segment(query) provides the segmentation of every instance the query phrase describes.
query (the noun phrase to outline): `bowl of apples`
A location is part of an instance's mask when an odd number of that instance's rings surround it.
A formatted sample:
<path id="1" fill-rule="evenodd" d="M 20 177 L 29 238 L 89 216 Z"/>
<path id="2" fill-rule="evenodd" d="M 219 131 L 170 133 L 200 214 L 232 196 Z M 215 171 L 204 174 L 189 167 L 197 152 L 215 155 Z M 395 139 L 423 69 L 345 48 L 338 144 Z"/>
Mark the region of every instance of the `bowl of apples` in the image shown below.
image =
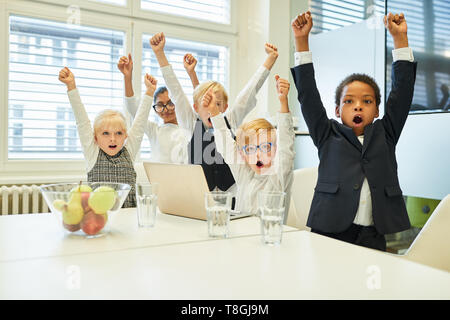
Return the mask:
<path id="1" fill-rule="evenodd" d="M 107 233 L 107 225 L 111 215 L 118 211 L 121 207 L 131 189 L 130 185 L 121 183 L 101 182 L 82 182 L 78 183 L 69 183 L 45 185 L 40 187 L 43 196 L 52 213 L 56 214 L 60 223 L 68 233 L 75 235 L 83 236 L 88 238 L 101 236 Z"/>

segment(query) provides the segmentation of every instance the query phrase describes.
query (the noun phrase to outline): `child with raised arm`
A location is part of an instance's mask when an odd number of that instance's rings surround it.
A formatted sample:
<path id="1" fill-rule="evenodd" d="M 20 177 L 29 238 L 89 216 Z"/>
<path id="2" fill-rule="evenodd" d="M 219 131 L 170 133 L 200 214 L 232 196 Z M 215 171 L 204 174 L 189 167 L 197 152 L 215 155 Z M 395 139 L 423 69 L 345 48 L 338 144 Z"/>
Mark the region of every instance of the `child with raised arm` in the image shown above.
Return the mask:
<path id="1" fill-rule="evenodd" d="M 164 121 L 162 125 L 152 121 L 147 120 L 145 128 L 145 133 L 150 141 L 151 149 L 151 160 L 156 162 L 175 163 L 183 164 L 187 163 L 188 158 L 187 153 L 187 147 L 189 140 L 186 136 L 186 132 L 178 126 L 175 110 L 175 105 L 169 97 L 167 87 L 159 87 L 154 94 L 154 103 L 153 108 L 158 116 Z M 127 56 L 123 56 L 119 59 L 118 68 L 124 76 L 125 94 L 125 107 L 132 117 L 136 115 L 138 104 L 134 92 L 132 84 L 132 79 L 133 63 L 131 53 Z"/>
<path id="2" fill-rule="evenodd" d="M 68 95 L 76 121 L 81 144 L 86 162 L 87 178 L 88 182 L 105 182 L 126 183 L 130 185 L 131 189 L 123 205 L 124 208 L 136 206 L 135 186 L 136 180 L 136 173 L 134 167 L 134 162 L 140 146 L 144 132 L 144 128 L 151 106 L 152 99 L 156 86 L 157 80 L 147 74 L 145 77 L 145 83 L 147 90 L 142 100 L 131 128 L 127 130 L 125 117 L 118 111 L 108 109 L 101 112 L 97 115 L 92 126 L 77 89 L 73 73 L 66 67 L 59 72 L 59 80 L 67 85 Z"/>
<path id="3" fill-rule="evenodd" d="M 165 37 L 163 33 L 159 33 L 150 38 L 150 44 L 155 54 L 171 96 L 177 106 L 176 112 L 179 125 L 190 132 L 191 137 L 188 151 L 189 163 L 202 165 L 210 191 L 217 188 L 223 191 L 235 192 L 235 187 L 229 189 L 236 184 L 229 168 L 220 154 L 215 151 L 214 134 L 211 130 L 212 125 L 208 111 L 201 104 L 202 96 L 212 88 L 220 111 L 225 113 L 225 120 L 230 130 L 234 131 L 240 124 L 244 118 L 256 104 L 256 95 L 266 79 L 278 56 L 277 48 L 269 44 L 264 45 L 267 54 L 267 58 L 263 65 L 256 72 L 238 96 L 232 107 L 228 111 L 228 97 L 225 89 L 220 83 L 213 81 L 207 81 L 200 84 L 194 89 L 194 103 L 192 108 L 175 74 L 164 53 Z"/>
<path id="4" fill-rule="evenodd" d="M 404 16 L 390 13 L 384 17 L 385 25 L 394 41 L 391 91 L 385 106 L 385 114 L 381 120 L 375 120 L 379 115 L 380 91 L 373 78 L 363 74 L 353 74 L 344 79 L 336 89 L 335 108 L 336 115 L 343 123 L 328 119 L 317 90 L 308 38 L 313 22 L 310 12 L 306 12 L 292 20 L 292 28 L 295 39 L 295 67 L 291 69 L 298 92 L 299 102 L 312 139 L 318 150 L 320 162 L 317 183 L 307 223 L 314 232 L 358 245 L 385 251 L 386 247 L 385 234 L 399 232 L 410 228 L 410 224 L 398 179 L 395 148 L 406 120 L 412 100 L 417 65 L 414 61 L 412 50 L 408 47 L 407 26 Z"/>
<path id="5" fill-rule="evenodd" d="M 212 123 L 215 130 L 217 152 L 221 153 L 230 167 L 237 186 L 236 209 L 245 213 L 257 213 L 257 194 L 261 191 L 275 191 L 286 192 L 287 196 L 286 211 L 289 207 L 290 191 L 293 179 L 293 167 L 295 154 L 294 149 L 294 133 L 292 116 L 289 110 L 288 101 L 289 82 L 276 76 L 278 97 L 280 102 L 280 110 L 277 115 L 278 122 L 277 129 L 265 119 L 258 119 L 242 124 L 237 131 L 236 141 L 232 136 L 226 124 L 224 115 L 220 111 L 216 103 L 216 98 L 211 90 L 204 95 L 202 101 L 203 108 L 207 109 L 210 114 Z"/>

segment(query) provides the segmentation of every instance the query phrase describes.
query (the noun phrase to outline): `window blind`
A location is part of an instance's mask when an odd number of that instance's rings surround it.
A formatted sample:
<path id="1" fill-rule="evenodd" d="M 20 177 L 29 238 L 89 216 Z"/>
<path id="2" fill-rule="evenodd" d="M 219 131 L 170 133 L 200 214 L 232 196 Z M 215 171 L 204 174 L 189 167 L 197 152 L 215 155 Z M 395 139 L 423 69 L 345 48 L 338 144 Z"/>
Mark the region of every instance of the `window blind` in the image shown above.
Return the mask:
<path id="1" fill-rule="evenodd" d="M 450 39 L 450 27 L 447 25 L 450 18 L 450 3 L 445 0 L 422 1 L 418 0 L 387 0 L 387 10 L 394 13 L 404 12 L 406 18 L 408 27 L 408 38 L 409 46 L 413 49 L 415 60 L 419 61 L 417 70 L 413 101 L 411 108 L 412 112 L 433 112 L 445 110 L 450 102 L 445 98 L 448 94 L 450 79 L 450 65 L 448 39 Z M 389 93 L 391 82 L 390 74 L 391 70 L 393 42 L 392 37 L 387 35 L 387 48 L 386 88 Z"/>
<path id="2" fill-rule="evenodd" d="M 192 104 L 193 88 L 191 81 L 184 68 L 183 62 L 183 58 L 186 53 L 191 53 L 197 60 L 196 72 L 200 83 L 209 80 L 220 82 L 226 89 L 228 85 L 228 48 L 224 46 L 213 45 L 205 43 L 193 41 L 189 41 L 166 37 L 165 51 L 167 58 L 183 88 L 184 92 L 187 96 L 189 100 Z M 143 51 L 142 62 L 142 74 L 148 73 L 155 77 L 158 82 L 158 88 L 165 85 L 158 62 L 149 44 L 150 35 L 144 34 L 142 40 Z M 149 153 L 149 143 L 146 136 L 142 144 L 141 152 L 145 153 Z M 150 120 L 161 124 L 162 121 L 153 109 L 150 114 Z M 142 92 L 145 92 L 145 86 L 142 82 Z"/>
<path id="3" fill-rule="evenodd" d="M 370 17 L 375 14 L 384 15 L 384 0 L 310 0 L 310 8 L 314 21 L 311 33 L 315 34 L 332 30 L 359 22 Z"/>
<path id="4" fill-rule="evenodd" d="M 219 23 L 226 24 L 230 24 L 230 0 L 141 0 L 141 7 L 142 9 L 170 14 Z"/>
<path id="5" fill-rule="evenodd" d="M 10 15 L 9 20 L 9 77 L 8 100 L 8 159 L 48 158 L 81 158 L 82 154 L 72 110 L 67 97 L 66 87 L 58 79 L 59 70 L 65 66 L 69 67 L 74 74 L 79 91 L 91 121 L 99 111 L 108 108 L 122 110 L 123 102 L 123 89 L 122 76 L 116 66 L 118 59 L 123 54 L 124 32 L 105 29 L 80 26 L 20 16 Z"/>

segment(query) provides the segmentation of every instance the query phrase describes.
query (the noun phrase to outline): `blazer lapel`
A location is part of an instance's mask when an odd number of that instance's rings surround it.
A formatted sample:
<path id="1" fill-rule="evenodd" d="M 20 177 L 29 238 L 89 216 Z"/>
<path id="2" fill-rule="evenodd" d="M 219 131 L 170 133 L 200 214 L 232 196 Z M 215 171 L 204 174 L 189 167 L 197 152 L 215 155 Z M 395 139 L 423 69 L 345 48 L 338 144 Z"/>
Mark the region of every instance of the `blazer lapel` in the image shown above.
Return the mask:
<path id="1" fill-rule="evenodd" d="M 347 140 L 361 152 L 362 150 L 362 146 L 360 142 L 356 136 L 352 129 L 344 125 L 341 124 L 339 125 L 341 133 L 345 136 Z"/>
<path id="2" fill-rule="evenodd" d="M 364 154 L 367 149 L 371 139 L 373 135 L 374 123 L 367 125 L 364 130 L 364 142 L 362 148 L 362 154 Z"/>

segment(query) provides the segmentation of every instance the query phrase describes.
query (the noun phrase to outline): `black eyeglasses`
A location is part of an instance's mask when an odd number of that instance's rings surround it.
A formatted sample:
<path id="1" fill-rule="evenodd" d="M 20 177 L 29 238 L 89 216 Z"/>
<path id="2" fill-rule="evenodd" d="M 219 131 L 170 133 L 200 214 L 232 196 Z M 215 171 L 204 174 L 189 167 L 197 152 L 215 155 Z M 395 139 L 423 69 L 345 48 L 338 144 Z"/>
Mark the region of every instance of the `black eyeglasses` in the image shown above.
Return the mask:
<path id="1" fill-rule="evenodd" d="M 154 110 L 159 113 L 162 113 L 164 109 L 168 109 L 166 110 L 170 111 L 174 110 L 175 106 L 171 100 L 169 100 L 166 104 L 159 102 L 154 105 L 153 106 Z"/>

